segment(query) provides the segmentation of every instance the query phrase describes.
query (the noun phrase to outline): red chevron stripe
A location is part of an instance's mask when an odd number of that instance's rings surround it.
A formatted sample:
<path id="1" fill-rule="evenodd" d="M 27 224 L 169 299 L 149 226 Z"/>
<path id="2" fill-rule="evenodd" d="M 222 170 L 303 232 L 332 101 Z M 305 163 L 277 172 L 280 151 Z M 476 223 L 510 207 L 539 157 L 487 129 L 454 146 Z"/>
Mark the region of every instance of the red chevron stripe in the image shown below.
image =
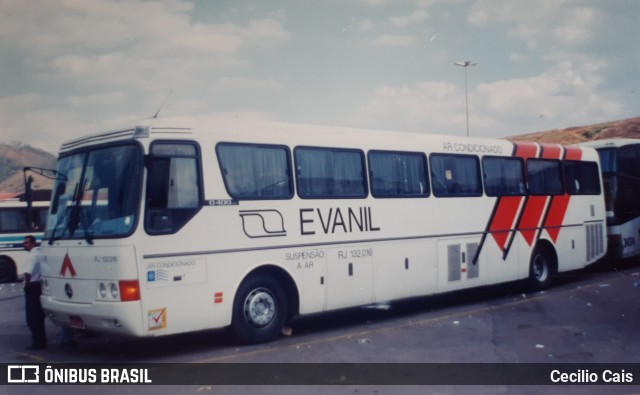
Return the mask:
<path id="1" fill-rule="evenodd" d="M 562 154 L 562 146 L 554 144 L 541 144 L 542 148 L 543 148 L 542 157 L 544 159 L 560 159 Z"/>
<path id="2" fill-rule="evenodd" d="M 513 229 L 515 219 L 517 216 L 521 203 L 524 198 L 521 196 L 508 196 L 499 198 L 498 202 L 489 226 L 489 231 L 501 250 L 504 252 L 510 235 L 510 230 Z M 538 147 L 535 143 L 523 142 L 517 142 L 516 147 L 515 156 L 525 159 L 536 156 L 538 151 Z"/>
<path id="3" fill-rule="evenodd" d="M 569 204 L 570 199 L 570 195 L 566 194 L 554 197 L 551 204 L 544 226 L 549 234 L 554 243 L 556 242 Z M 580 148 L 574 147 L 567 147 L 565 157 L 566 160 L 580 160 L 582 156 L 582 152 Z"/>
<path id="4" fill-rule="evenodd" d="M 537 229 L 540 224 L 540 219 L 547 202 L 548 196 L 530 196 L 528 200 L 518 227 L 522 235 L 530 247 L 533 243 L 537 233 Z"/>
<path id="5" fill-rule="evenodd" d="M 549 200 L 549 196 L 530 196 L 528 199 L 518 226 L 518 228 L 528 245 L 531 246 L 535 241 L 539 226 L 541 225 L 542 216 Z M 541 144 L 542 150 L 541 158 L 548 159 L 561 159 L 562 147 L 556 144 Z"/>
<path id="6" fill-rule="evenodd" d="M 504 252 L 509 236 L 509 232 L 513 227 L 513 223 L 521 204 L 523 197 L 518 196 L 501 197 L 499 204 L 490 226 L 489 230 L 494 239 L 503 252 Z"/>

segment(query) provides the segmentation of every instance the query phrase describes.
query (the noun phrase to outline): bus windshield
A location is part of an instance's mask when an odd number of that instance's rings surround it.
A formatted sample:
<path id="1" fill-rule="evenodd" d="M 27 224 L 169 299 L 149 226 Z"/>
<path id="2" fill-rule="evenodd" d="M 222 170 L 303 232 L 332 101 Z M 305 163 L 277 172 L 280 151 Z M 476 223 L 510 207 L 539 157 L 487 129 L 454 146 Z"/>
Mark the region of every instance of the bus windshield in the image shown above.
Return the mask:
<path id="1" fill-rule="evenodd" d="M 118 146 L 100 147 L 74 153 L 59 159 L 57 170 L 58 174 L 54 188 L 50 214 L 44 236 L 51 244 L 54 240 L 66 238 L 85 238 L 90 244 L 94 238 L 121 237 L 131 234 L 137 221 L 138 205 L 142 181 L 143 155 L 140 147 L 132 144 Z"/>

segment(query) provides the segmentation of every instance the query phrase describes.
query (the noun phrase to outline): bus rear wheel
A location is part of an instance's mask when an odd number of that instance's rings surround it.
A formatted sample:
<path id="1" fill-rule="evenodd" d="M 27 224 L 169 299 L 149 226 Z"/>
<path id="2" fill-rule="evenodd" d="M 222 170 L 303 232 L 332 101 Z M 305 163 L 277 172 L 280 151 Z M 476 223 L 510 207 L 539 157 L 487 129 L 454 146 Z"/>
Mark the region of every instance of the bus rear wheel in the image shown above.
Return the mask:
<path id="1" fill-rule="evenodd" d="M 535 248 L 531 258 L 529 276 L 528 281 L 530 289 L 536 291 L 548 288 L 551 284 L 552 279 L 555 273 L 555 267 L 554 260 L 551 253 L 545 248 L 541 246 Z"/>
<path id="2" fill-rule="evenodd" d="M 266 342 L 274 340 L 280 335 L 287 316 L 287 307 L 286 298 L 280 283 L 271 277 L 253 276 L 244 281 L 239 288 L 234 301 L 232 323 L 232 328 L 238 340 L 244 344 L 253 344 Z"/>
<path id="3" fill-rule="evenodd" d="M 0 257 L 0 283 L 9 283 L 17 281 L 17 275 L 16 268 L 13 262 L 9 259 L 5 257 Z"/>

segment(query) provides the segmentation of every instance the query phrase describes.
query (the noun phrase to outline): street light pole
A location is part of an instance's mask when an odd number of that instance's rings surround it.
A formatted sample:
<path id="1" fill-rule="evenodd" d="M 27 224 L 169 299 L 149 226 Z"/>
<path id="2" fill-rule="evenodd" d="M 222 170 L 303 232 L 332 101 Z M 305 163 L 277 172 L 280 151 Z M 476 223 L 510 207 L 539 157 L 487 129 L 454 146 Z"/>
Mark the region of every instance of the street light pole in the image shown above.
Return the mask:
<path id="1" fill-rule="evenodd" d="M 473 63 L 470 61 L 457 61 L 453 64 L 464 68 L 465 72 L 465 97 L 466 119 L 466 125 L 467 137 L 469 137 L 469 121 L 468 102 L 468 98 L 467 75 L 467 68 L 471 66 L 471 67 L 477 65 L 477 63 Z"/>

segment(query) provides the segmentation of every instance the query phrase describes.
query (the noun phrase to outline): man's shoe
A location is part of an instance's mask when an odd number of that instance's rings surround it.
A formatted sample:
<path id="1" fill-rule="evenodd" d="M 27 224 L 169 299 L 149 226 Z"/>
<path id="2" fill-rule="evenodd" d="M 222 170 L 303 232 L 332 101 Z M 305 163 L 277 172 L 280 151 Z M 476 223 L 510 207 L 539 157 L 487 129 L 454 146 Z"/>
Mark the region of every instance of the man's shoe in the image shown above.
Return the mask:
<path id="1" fill-rule="evenodd" d="M 45 344 L 37 344 L 35 343 L 30 346 L 26 347 L 26 349 L 31 350 L 39 350 L 44 349 L 48 346 Z"/>

